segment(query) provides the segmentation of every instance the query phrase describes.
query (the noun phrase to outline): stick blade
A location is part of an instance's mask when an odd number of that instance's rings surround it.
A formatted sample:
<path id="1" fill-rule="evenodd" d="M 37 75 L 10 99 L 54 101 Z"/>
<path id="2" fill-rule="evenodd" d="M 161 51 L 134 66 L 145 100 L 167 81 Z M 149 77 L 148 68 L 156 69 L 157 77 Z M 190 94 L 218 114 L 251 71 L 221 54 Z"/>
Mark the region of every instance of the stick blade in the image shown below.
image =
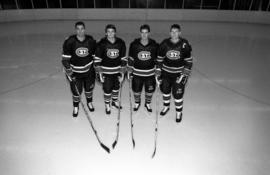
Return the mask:
<path id="1" fill-rule="evenodd" d="M 153 159 L 155 156 L 156 152 L 156 148 L 155 148 L 153 153 L 151 157 Z"/>
<path id="2" fill-rule="evenodd" d="M 136 140 L 132 139 L 133 146 L 133 150 L 135 147 L 135 141 Z"/>
<path id="3" fill-rule="evenodd" d="M 102 143 L 100 143 L 101 147 L 108 153 L 110 153 L 110 149 Z"/>
<path id="4" fill-rule="evenodd" d="M 114 149 L 117 143 L 117 140 L 115 140 L 112 145 L 113 150 Z"/>

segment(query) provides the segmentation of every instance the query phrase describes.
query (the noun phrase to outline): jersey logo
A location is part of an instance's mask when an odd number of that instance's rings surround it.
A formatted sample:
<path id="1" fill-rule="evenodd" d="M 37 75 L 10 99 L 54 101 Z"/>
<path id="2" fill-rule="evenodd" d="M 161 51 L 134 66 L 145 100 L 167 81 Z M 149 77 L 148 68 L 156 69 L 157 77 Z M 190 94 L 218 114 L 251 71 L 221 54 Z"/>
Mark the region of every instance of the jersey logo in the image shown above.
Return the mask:
<path id="1" fill-rule="evenodd" d="M 107 52 L 107 56 L 110 58 L 114 59 L 118 57 L 119 55 L 119 50 L 117 49 L 108 49 Z"/>
<path id="2" fill-rule="evenodd" d="M 148 51 L 142 51 L 138 53 L 138 58 L 143 61 L 145 61 L 151 59 L 151 53 Z"/>
<path id="3" fill-rule="evenodd" d="M 89 52 L 88 53 L 88 48 L 80 47 L 81 48 L 77 48 L 76 51 L 76 55 L 80 57 L 84 57 L 88 56 Z"/>
<path id="4" fill-rule="evenodd" d="M 171 50 L 167 52 L 166 55 L 169 59 L 174 60 L 181 58 L 180 57 L 180 52 L 175 50 Z"/>

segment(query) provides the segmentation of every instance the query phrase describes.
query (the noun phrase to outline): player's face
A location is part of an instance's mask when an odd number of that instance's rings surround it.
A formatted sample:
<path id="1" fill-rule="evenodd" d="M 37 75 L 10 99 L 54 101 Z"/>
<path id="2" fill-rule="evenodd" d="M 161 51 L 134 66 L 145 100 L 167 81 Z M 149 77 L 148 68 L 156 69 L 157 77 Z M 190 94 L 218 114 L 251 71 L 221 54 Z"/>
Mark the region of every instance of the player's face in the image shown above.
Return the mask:
<path id="1" fill-rule="evenodd" d="M 179 29 L 175 28 L 172 28 L 170 32 L 170 35 L 172 39 L 176 39 L 179 38 L 181 33 Z"/>
<path id="2" fill-rule="evenodd" d="M 76 31 L 77 35 L 81 37 L 85 35 L 85 29 L 83 25 L 77 25 L 76 27 Z"/>
<path id="3" fill-rule="evenodd" d="M 109 30 L 108 28 L 106 34 L 108 38 L 115 38 L 116 33 L 114 29 L 109 28 Z"/>
<path id="4" fill-rule="evenodd" d="M 148 39 L 150 32 L 146 29 L 142 29 L 141 32 L 141 38 L 145 40 Z"/>

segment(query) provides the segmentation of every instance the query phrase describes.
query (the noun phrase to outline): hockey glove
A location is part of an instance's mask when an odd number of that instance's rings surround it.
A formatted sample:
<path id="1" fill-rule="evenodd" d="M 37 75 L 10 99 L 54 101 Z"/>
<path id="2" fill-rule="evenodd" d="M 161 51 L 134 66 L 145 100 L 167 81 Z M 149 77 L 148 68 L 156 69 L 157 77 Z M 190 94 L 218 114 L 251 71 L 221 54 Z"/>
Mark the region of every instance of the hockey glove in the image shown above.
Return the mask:
<path id="1" fill-rule="evenodd" d="M 120 76 L 118 78 L 119 82 L 122 83 L 124 79 L 124 74 L 122 73 L 120 73 Z"/>
<path id="2" fill-rule="evenodd" d="M 101 67 L 99 66 L 95 66 L 94 68 L 96 72 L 97 73 L 101 73 L 102 71 Z"/>
<path id="3" fill-rule="evenodd" d="M 191 73 L 191 70 L 186 68 L 184 68 L 182 74 L 187 77 L 189 77 Z"/>
<path id="4" fill-rule="evenodd" d="M 157 68 L 156 70 L 155 68 L 155 75 L 158 77 L 162 76 L 161 75 L 161 69 Z"/>
<path id="5" fill-rule="evenodd" d="M 133 74 L 128 72 L 127 75 L 128 80 L 131 80 L 133 78 Z"/>
<path id="6" fill-rule="evenodd" d="M 72 70 L 70 69 L 65 69 L 65 71 L 66 75 L 70 82 L 77 80 L 76 79 L 74 75 Z"/>
<path id="7" fill-rule="evenodd" d="M 120 69 L 120 73 L 122 74 L 126 74 L 125 73 L 127 70 L 127 68 L 125 67 L 121 67 Z"/>

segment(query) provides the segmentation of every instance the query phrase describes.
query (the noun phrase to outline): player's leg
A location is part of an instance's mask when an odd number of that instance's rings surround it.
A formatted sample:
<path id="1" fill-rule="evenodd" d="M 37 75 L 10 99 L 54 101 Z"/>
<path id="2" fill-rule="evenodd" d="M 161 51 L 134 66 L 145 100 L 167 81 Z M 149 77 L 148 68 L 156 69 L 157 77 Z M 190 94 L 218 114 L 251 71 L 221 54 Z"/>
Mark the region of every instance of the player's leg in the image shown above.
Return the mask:
<path id="1" fill-rule="evenodd" d="M 120 74 L 115 74 L 113 75 L 112 76 L 112 83 L 111 81 L 112 85 L 112 106 L 118 109 L 120 106 L 120 110 L 122 108 L 119 104 L 119 100 L 118 95 L 119 97 L 120 83 L 119 78 Z"/>
<path id="2" fill-rule="evenodd" d="M 103 88 L 104 94 L 105 110 L 106 114 L 110 114 L 111 112 L 111 108 L 110 104 L 111 104 L 112 93 L 113 87 L 113 82 L 112 84 L 113 79 L 111 75 L 108 75 L 104 74 L 104 79 Z"/>
<path id="3" fill-rule="evenodd" d="M 176 111 L 176 122 L 181 122 L 182 118 L 183 104 L 183 99 L 185 87 L 185 85 L 181 83 L 176 83 L 176 81 L 173 85 L 172 92 L 174 98 Z"/>
<path id="4" fill-rule="evenodd" d="M 160 84 L 160 89 L 163 94 L 163 108 L 161 112 L 160 111 L 160 115 L 164 116 L 165 115 L 166 115 L 170 108 L 171 93 L 172 85 L 170 78 L 166 73 L 163 73 L 162 78 L 161 76 L 162 80 L 161 85 Z"/>
<path id="5" fill-rule="evenodd" d="M 72 94 L 73 104 L 73 117 L 77 117 L 78 116 L 79 108 L 80 96 L 82 92 L 82 89 L 83 85 L 82 87 L 83 82 L 82 79 L 78 78 L 77 77 L 74 81 L 70 82 L 70 86 Z"/>
<path id="6" fill-rule="evenodd" d="M 152 112 L 152 109 L 150 104 L 151 104 L 153 94 L 155 90 L 156 84 L 155 76 L 150 76 L 152 77 L 145 77 L 144 86 L 145 84 L 144 88 L 145 86 L 145 108 L 146 108 L 148 112 Z"/>
<path id="7" fill-rule="evenodd" d="M 96 72 L 92 71 L 90 72 L 89 72 L 88 76 L 84 78 L 84 83 L 85 95 L 87 103 L 88 109 L 92 112 L 94 111 L 94 107 L 92 101 L 93 103 L 93 92 L 95 85 L 95 73 Z"/>
<path id="8" fill-rule="evenodd" d="M 143 82 L 142 77 L 134 75 L 132 79 L 132 89 L 134 96 L 134 100 L 135 102 L 133 110 L 136 111 L 138 111 L 139 108 L 141 103 L 141 94 L 143 86 Z"/>

